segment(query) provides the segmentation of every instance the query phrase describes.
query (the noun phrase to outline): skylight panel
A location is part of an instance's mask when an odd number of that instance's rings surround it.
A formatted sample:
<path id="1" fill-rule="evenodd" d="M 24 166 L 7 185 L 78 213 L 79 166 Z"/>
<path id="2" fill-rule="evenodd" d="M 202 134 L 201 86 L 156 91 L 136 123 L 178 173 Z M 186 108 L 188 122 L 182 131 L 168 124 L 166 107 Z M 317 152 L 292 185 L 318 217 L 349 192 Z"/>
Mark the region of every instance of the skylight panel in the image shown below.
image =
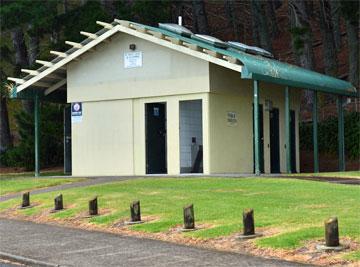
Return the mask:
<path id="1" fill-rule="evenodd" d="M 171 23 L 159 23 L 159 28 L 167 30 L 186 37 L 190 37 L 193 33 L 190 30 L 183 26 L 177 24 Z"/>
<path id="2" fill-rule="evenodd" d="M 226 42 L 224 42 L 221 40 L 212 36 L 200 34 L 194 34 L 196 35 L 192 35 L 191 38 L 196 40 L 204 42 L 219 48 L 227 48 L 228 46 Z"/>
<path id="3" fill-rule="evenodd" d="M 249 53 L 259 55 L 266 57 L 272 58 L 274 57 L 273 54 L 266 50 L 258 47 L 252 46 L 247 45 L 242 43 L 230 41 L 228 43 L 231 48 L 233 48 Z"/>

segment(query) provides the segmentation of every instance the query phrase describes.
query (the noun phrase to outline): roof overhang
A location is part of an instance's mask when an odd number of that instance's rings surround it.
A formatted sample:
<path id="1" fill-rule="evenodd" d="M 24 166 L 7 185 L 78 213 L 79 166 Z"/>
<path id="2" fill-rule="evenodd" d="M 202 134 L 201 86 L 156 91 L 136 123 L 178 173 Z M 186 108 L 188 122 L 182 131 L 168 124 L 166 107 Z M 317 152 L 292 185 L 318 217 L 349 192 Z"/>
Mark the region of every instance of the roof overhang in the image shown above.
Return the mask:
<path id="1" fill-rule="evenodd" d="M 22 70 L 29 74 L 21 79 L 8 77 L 8 79 L 16 82 L 15 92 L 16 97 L 21 97 L 21 95 L 31 95 L 32 93 L 26 94 L 21 92 L 28 87 L 29 92 L 35 92 L 40 91 L 43 97 L 51 99 L 51 96 L 58 92 L 66 89 L 66 65 L 75 60 L 101 43 L 106 41 L 117 33 L 122 32 L 180 52 L 221 66 L 241 73 L 241 78 L 246 79 L 254 79 L 302 89 L 307 89 L 329 93 L 357 97 L 357 92 L 355 87 L 348 82 L 332 77 L 282 62 L 260 56 L 248 54 L 244 52 L 230 48 L 226 49 L 215 47 L 209 44 L 162 29 L 122 20 L 116 20 L 112 23 L 96 22 L 104 28 L 95 33 L 80 32 L 88 38 L 80 43 L 67 41 L 65 42 L 73 47 L 65 52 L 52 51 L 51 53 L 58 56 L 50 62 L 38 60 L 37 62 L 44 66 L 36 70 Z"/>

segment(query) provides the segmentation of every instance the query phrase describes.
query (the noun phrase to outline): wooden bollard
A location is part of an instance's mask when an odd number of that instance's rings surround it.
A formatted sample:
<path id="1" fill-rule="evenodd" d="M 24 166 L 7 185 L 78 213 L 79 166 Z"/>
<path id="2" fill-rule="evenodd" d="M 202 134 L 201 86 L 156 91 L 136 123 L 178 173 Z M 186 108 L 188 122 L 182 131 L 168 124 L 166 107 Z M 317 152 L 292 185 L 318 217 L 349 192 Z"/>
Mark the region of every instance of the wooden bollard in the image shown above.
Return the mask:
<path id="1" fill-rule="evenodd" d="M 22 202 L 21 207 L 29 207 L 30 205 L 30 192 L 25 192 L 27 193 L 23 193 L 22 198 Z"/>
<path id="2" fill-rule="evenodd" d="M 184 222 L 184 229 L 194 229 L 195 227 L 195 222 L 194 211 L 193 204 L 189 204 L 191 205 L 186 206 L 183 208 Z"/>
<path id="3" fill-rule="evenodd" d="M 141 201 L 133 201 L 130 205 L 131 221 L 132 222 L 140 222 L 141 220 L 140 202 Z"/>
<path id="4" fill-rule="evenodd" d="M 54 210 L 62 210 L 63 208 L 63 197 L 61 193 L 60 196 L 59 194 L 56 198 L 55 196 L 54 203 Z"/>
<path id="5" fill-rule="evenodd" d="M 243 234 L 244 236 L 249 235 L 255 235 L 254 217 L 254 213 L 253 209 L 245 209 L 243 212 Z"/>
<path id="6" fill-rule="evenodd" d="M 325 245 L 329 247 L 336 247 L 340 245 L 339 242 L 339 238 L 338 221 L 337 217 L 334 217 L 330 218 L 324 222 L 325 228 Z"/>
<path id="7" fill-rule="evenodd" d="M 89 201 L 89 215 L 96 215 L 98 214 L 98 210 L 97 197 L 94 197 L 93 199 Z"/>

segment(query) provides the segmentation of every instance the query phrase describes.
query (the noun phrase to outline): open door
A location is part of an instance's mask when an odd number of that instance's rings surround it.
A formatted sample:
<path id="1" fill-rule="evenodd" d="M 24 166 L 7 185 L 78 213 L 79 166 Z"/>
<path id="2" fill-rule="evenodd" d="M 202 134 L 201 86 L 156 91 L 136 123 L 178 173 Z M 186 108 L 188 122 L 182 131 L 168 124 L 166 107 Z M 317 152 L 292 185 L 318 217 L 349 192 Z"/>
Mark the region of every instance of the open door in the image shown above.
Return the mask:
<path id="1" fill-rule="evenodd" d="M 69 105 L 64 108 L 64 173 L 67 174 L 71 174 L 72 170 L 72 154 L 71 156 L 72 151 L 71 146 L 72 146 L 71 137 L 71 106 Z"/>
<path id="2" fill-rule="evenodd" d="M 260 144 L 260 172 L 263 173 L 264 173 L 264 143 L 263 124 L 263 106 L 261 105 L 259 105 L 259 122 L 260 120 L 259 126 Z M 253 117 L 253 159 L 253 171 L 255 174 L 255 143 L 254 124 L 254 115 Z M 254 114 L 254 112 L 252 112 L 253 116 Z"/>
<path id="3" fill-rule="evenodd" d="M 202 100 L 189 100 L 185 101 L 179 101 L 179 120 L 180 150 L 180 173 L 203 173 L 203 142 L 202 119 Z"/>
<path id="4" fill-rule="evenodd" d="M 146 174 L 163 174 L 167 173 L 166 150 L 166 103 L 147 103 L 146 106 L 145 118 L 146 126 Z"/>
<path id="5" fill-rule="evenodd" d="M 270 164 L 271 169 L 271 173 L 280 173 L 280 165 L 279 136 L 279 111 L 277 108 L 273 108 L 270 112 L 270 160 L 271 166 Z"/>

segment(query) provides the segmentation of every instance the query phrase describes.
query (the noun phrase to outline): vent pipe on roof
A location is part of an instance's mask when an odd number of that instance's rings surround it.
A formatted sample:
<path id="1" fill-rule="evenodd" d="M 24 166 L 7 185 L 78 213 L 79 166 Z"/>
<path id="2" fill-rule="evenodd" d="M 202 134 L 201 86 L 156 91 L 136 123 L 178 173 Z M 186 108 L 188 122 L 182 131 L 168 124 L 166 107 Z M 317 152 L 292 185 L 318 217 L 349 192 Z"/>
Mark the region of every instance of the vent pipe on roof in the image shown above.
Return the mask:
<path id="1" fill-rule="evenodd" d="M 182 16 L 178 16 L 178 25 L 182 26 Z"/>

